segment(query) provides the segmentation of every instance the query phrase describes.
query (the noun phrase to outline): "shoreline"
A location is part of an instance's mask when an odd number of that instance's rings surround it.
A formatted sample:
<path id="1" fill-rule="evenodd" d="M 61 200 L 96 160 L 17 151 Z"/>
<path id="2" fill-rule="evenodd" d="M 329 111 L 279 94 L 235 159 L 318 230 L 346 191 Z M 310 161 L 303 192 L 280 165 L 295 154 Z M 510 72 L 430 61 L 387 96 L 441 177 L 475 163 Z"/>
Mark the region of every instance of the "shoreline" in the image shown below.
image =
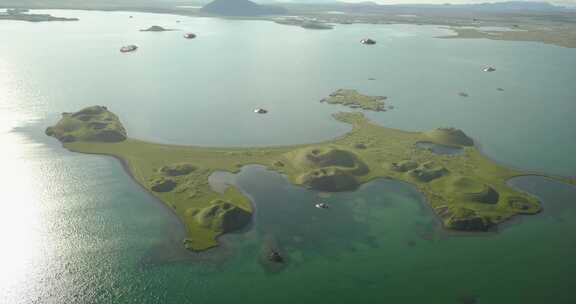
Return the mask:
<path id="1" fill-rule="evenodd" d="M 120 163 L 124 172 L 137 184 L 140 189 L 145 191 L 149 195 L 169 213 L 171 217 L 170 221 L 178 227 L 178 235 L 169 236 L 174 239 L 175 245 L 172 249 L 187 256 L 183 259 L 169 262 L 184 262 L 188 261 L 192 262 L 205 255 L 211 256 L 223 250 L 225 256 L 227 251 L 226 243 L 221 241 L 229 234 L 222 234 L 217 237 L 218 245 L 204 250 L 194 250 L 188 249 L 183 246 L 179 246 L 187 236 L 187 228 L 185 222 L 181 220 L 177 213 L 169 205 L 165 203 L 142 184 L 141 184 L 133 173 L 127 161 L 117 155 L 109 154 L 72 151 L 61 145 L 55 143 L 53 148 L 64 148 L 66 152 L 78 153 L 103 157 L 111 157 Z M 426 196 L 424 192 L 420 190 L 417 184 L 389 176 L 376 176 L 360 183 L 358 189 L 347 192 L 354 192 L 372 182 L 379 179 L 392 181 L 408 185 L 418 196 L 419 205 L 430 214 L 436 225 L 437 237 L 488 237 L 500 233 L 501 230 L 505 230 L 507 226 L 513 224 L 515 218 L 521 218 L 534 215 L 542 215 L 542 210 L 536 214 L 519 214 L 514 216 L 503 222 L 496 225 L 488 231 L 477 232 L 473 231 L 457 231 L 446 228 L 442 223 L 442 219 L 434 210 L 430 201 Z M 287 183 L 300 187 L 303 186 L 292 183 L 289 178 L 285 173 L 274 170 L 268 166 L 257 163 L 246 164 L 233 171 L 220 171 L 236 175 L 244 168 L 248 166 L 259 166 L 284 178 Z M 509 185 L 509 181 L 512 179 L 525 176 L 537 176 L 545 178 L 555 182 L 568 184 L 568 186 L 575 186 L 567 181 L 566 177 L 561 181 L 558 177 L 536 172 L 526 172 L 526 173 L 513 176 L 504 182 Z M 248 193 L 236 183 L 230 183 L 229 187 L 236 187 L 250 202 L 253 207 L 254 215 L 258 212 L 254 197 Z M 253 229 L 256 224 L 255 216 L 249 225 L 239 232 L 245 232 Z M 485 154 L 477 143 L 476 148 L 487 158 L 497 163 L 502 163 L 493 160 Z M 515 189 L 540 200 L 537 195 L 512 187 Z M 354 128 L 335 138 L 334 139 L 345 137 L 348 133 L 353 132 Z M 370 123 L 380 126 L 379 124 L 370 121 Z M 193 147 L 197 148 L 197 146 L 183 146 L 186 147 Z M 321 194 L 322 191 L 314 190 Z M 49 142 L 40 141 L 44 144 Z M 169 242 L 161 244 L 168 244 Z"/>
<path id="2" fill-rule="evenodd" d="M 96 119 L 112 119 L 120 132 L 125 132 L 118 118 L 105 107 L 94 106 L 73 114 L 65 113 L 57 125 L 48 128 L 45 134 L 61 140 L 64 147 L 73 152 L 111 156 L 120 160 L 124 168 L 134 180 L 173 211 L 186 228 L 185 248 L 198 252 L 219 246 L 218 237 L 230 231 L 203 226 L 196 215 L 210 207 L 215 200 L 236 203 L 255 215 L 255 201 L 249 198 L 234 184 L 223 193 L 215 193 L 208 182 L 210 175 L 217 171 L 237 173 L 245 166 L 253 164 L 287 175 L 290 183 L 321 192 L 351 192 L 378 178 L 386 178 L 410 184 L 424 196 L 426 201 L 446 230 L 482 232 L 493 231 L 500 224 L 516 214 L 536 214 L 542 209 L 534 196 L 517 191 L 506 184 L 509 178 L 524 175 L 534 175 L 534 172 L 523 172 L 502 166 L 486 157 L 461 130 L 453 129 L 436 129 L 426 132 L 410 132 L 384 127 L 369 120 L 361 112 L 333 114 L 334 119 L 352 126 L 352 130 L 326 142 L 307 145 L 294 145 L 283 148 L 199 148 L 192 146 L 162 145 L 135 140 L 125 137 L 116 143 L 92 142 L 83 133 L 74 135 L 67 134 L 63 126 L 75 120 L 75 114 L 93 111 Z M 158 169 L 177 163 L 197 164 L 202 170 L 183 179 L 167 178 L 173 185 L 167 190 L 155 190 L 148 182 L 156 180 L 166 181 Z M 414 148 L 413 143 L 425 139 L 462 146 L 465 150 L 464 157 L 448 157 Z M 497 202 L 487 201 L 483 198 L 468 198 L 469 186 L 463 186 L 454 190 L 461 182 L 487 185 L 497 196 Z M 393 141 L 396 148 L 389 151 L 390 155 L 382 160 L 379 155 L 382 148 L 389 147 Z M 414 164 L 412 168 L 400 169 L 396 164 L 407 158 Z M 370 148 L 355 148 L 359 142 L 366 142 L 366 138 L 373 138 L 367 142 Z M 461 168 L 478 168 L 464 173 Z M 69 136 L 75 138 L 71 143 L 64 140 Z M 511 203 L 520 200 L 522 207 Z M 181 185 L 177 192 L 172 192 L 177 185 Z"/>
<path id="3" fill-rule="evenodd" d="M 479 237 L 499 234 L 501 230 L 506 228 L 508 222 L 513 222 L 515 217 L 534 216 L 543 214 L 544 207 L 534 214 L 517 214 L 502 222 L 495 225 L 487 231 L 461 231 L 449 229 L 443 225 L 442 219 L 435 211 L 430 201 L 420 189 L 417 184 L 389 176 L 375 176 L 360 183 L 357 189 L 344 192 L 353 193 L 372 182 L 379 180 L 387 180 L 404 184 L 409 186 L 419 197 L 418 201 L 420 206 L 429 212 L 436 226 L 435 230 L 440 233 L 438 236 L 455 237 Z M 127 161 L 117 155 L 85 152 L 72 151 L 62 146 L 66 151 L 88 155 L 107 157 L 111 157 L 120 163 L 125 173 L 144 191 L 166 210 L 168 211 L 178 225 L 182 238 L 178 241 L 180 243 L 187 238 L 187 228 L 185 223 L 178 216 L 174 209 L 157 197 L 148 189 L 141 184 L 131 170 Z M 513 188 L 537 199 L 541 203 L 543 202 L 536 194 L 519 189 L 509 184 L 510 180 L 517 178 L 528 176 L 536 176 L 548 179 L 554 182 L 565 184 L 569 186 L 576 186 L 570 182 L 557 178 L 559 177 L 536 172 L 526 172 L 528 173 L 515 175 L 505 180 L 505 183 Z M 253 196 L 235 182 L 227 185 L 230 187 L 234 187 L 244 195 L 250 202 L 253 208 L 253 217 L 248 226 L 238 232 L 246 232 L 252 230 L 255 224 L 255 216 L 258 210 Z M 287 175 L 282 172 L 274 170 L 267 166 L 257 163 L 250 163 L 238 168 L 238 170 L 232 172 L 228 171 L 214 171 L 212 174 L 219 172 L 231 173 L 235 176 L 244 168 L 250 166 L 259 166 L 284 178 L 288 184 L 306 189 L 301 185 L 292 183 Z M 218 245 L 208 248 L 200 250 L 185 248 L 181 251 L 187 253 L 196 257 L 203 254 L 210 254 L 210 252 L 223 247 L 221 239 L 226 237 L 227 233 L 224 233 L 216 237 Z M 319 193 L 323 193 L 325 191 L 313 190 Z"/>
<path id="4" fill-rule="evenodd" d="M 489 14 L 481 20 L 459 17 L 436 15 L 432 13 L 421 13 L 417 16 L 425 18 L 401 18 L 397 15 L 379 12 L 373 15 L 347 13 L 335 15 L 320 11 L 290 11 L 284 15 L 238 16 L 221 16 L 202 13 L 199 9 L 186 9 L 170 6 L 147 7 L 125 6 L 114 7 L 76 6 L 11 5 L 13 6 L 1 6 L 0 8 L 11 8 L 37 10 L 72 10 L 98 12 L 127 12 L 161 14 L 197 18 L 215 18 L 229 20 L 257 20 L 273 22 L 279 24 L 278 20 L 288 17 L 294 17 L 313 20 L 322 24 L 343 26 L 351 24 L 363 24 L 382 25 L 401 24 L 423 26 L 445 27 L 454 34 L 433 37 L 439 39 L 483 39 L 503 41 L 535 42 L 567 48 L 576 48 L 576 25 L 567 21 L 557 21 L 552 18 L 567 15 L 576 17 L 576 13 L 570 13 L 566 12 L 557 16 L 550 15 L 550 20 L 545 20 L 542 24 L 539 18 L 543 17 L 537 14 L 532 15 L 512 14 L 511 21 L 507 19 L 508 15 L 496 13 L 492 15 Z M 484 27 L 500 27 L 506 30 L 480 30 Z M 464 11 L 463 16 L 468 15 Z"/>

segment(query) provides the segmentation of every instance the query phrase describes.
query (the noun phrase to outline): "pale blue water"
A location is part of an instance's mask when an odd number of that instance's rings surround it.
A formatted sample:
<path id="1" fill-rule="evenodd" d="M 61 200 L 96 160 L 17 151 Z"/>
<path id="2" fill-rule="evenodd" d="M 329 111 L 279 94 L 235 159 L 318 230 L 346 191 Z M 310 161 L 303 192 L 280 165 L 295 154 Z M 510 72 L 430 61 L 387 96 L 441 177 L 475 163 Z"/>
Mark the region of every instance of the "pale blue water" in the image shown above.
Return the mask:
<path id="1" fill-rule="evenodd" d="M 408 185 L 388 180 L 375 180 L 356 192 L 326 196 L 289 185 L 281 176 L 258 167 L 246 167 L 233 181 L 253 198 L 258 211 L 255 223 L 248 231 L 225 237 L 221 248 L 194 257 L 180 250 L 181 227 L 163 206 L 143 192 L 113 159 L 69 153 L 41 132 L 58 118 L 59 113 L 94 104 L 106 105 L 121 116 L 131 136 L 154 141 L 210 145 L 266 145 L 311 142 L 337 136 L 349 128 L 331 119 L 329 114 L 346 109 L 317 102 L 337 88 L 355 88 L 367 94 L 387 95 L 395 110 L 367 115 L 385 126 L 414 130 L 445 126 L 457 126 L 476 139 L 489 157 L 510 166 L 553 174 L 576 175 L 576 145 L 575 106 L 576 50 L 534 43 L 435 39 L 447 30 L 407 25 L 346 25 L 331 31 L 312 31 L 260 21 L 225 20 L 150 14 L 56 11 L 55 15 L 80 17 L 79 23 L 0 22 L 0 138 L 2 142 L 0 184 L 4 193 L 0 208 L 0 235 L 4 244 L 0 257 L 0 303 L 226 303 L 234 301 L 261 303 L 363 302 L 438 303 L 460 303 L 467 298 L 476 298 L 478 303 L 573 303 L 576 246 L 575 188 L 536 179 L 511 181 L 520 188 L 527 187 L 544 201 L 544 214 L 518 218 L 496 234 L 473 237 L 449 236 L 441 230 L 419 194 Z M 290 265 L 279 274 L 269 274 L 257 261 L 262 239 L 272 233 L 290 257 Z M 154 24 L 183 29 L 179 32 L 143 33 L 137 31 Z M 335 206 L 326 213 L 307 204 L 319 198 Z M 135 54 L 120 54 L 117 49 L 133 42 L 141 47 Z M 361 46 L 357 41 L 367 35 L 379 41 L 374 47 Z M 183 31 L 197 32 L 198 40 L 184 40 Z M 255 106 L 269 109 L 268 115 L 253 115 Z M 493 74 L 480 72 L 484 64 L 498 68 Z M 464 99 L 456 95 L 463 90 L 471 96 Z"/>

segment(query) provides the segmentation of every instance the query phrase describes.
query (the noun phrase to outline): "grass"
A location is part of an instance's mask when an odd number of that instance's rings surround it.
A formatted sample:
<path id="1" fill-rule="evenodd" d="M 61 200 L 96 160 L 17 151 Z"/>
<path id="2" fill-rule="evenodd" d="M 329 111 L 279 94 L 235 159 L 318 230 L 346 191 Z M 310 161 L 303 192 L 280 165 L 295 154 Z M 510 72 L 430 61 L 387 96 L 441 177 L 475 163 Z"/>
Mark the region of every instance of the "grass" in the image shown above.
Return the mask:
<path id="1" fill-rule="evenodd" d="M 359 108 L 364 110 L 375 111 L 385 111 L 385 104 L 384 100 L 388 97 L 380 96 L 370 96 L 362 94 L 355 90 L 345 89 L 339 89 L 331 94 L 326 98 L 322 99 L 321 102 L 325 102 L 329 104 L 340 104 L 346 106 L 350 108 Z"/>
<path id="2" fill-rule="evenodd" d="M 541 209 L 538 199 L 507 186 L 506 181 L 512 177 L 532 174 L 504 167 L 483 156 L 463 132 L 453 129 L 437 129 L 431 132 L 410 132 L 384 127 L 371 122 L 360 113 L 339 113 L 334 115 L 335 120 L 353 125 L 351 131 L 337 138 L 316 144 L 251 148 L 201 147 L 157 144 L 128 138 L 118 142 L 102 142 L 91 140 L 91 136 L 80 136 L 74 141 L 63 142 L 64 147 L 75 152 L 113 156 L 123 161 L 127 169 L 136 181 L 150 193 L 172 208 L 186 227 L 188 235 L 184 243 L 187 248 L 198 251 L 216 246 L 218 236 L 229 231 L 240 228 L 244 224 L 245 215 L 253 213 L 251 202 L 233 185 L 222 193 L 215 192 L 209 187 L 208 178 L 215 171 L 237 172 L 244 165 L 259 164 L 286 175 L 292 183 L 323 191 L 348 191 L 375 178 L 386 177 L 411 183 L 421 191 L 446 228 L 461 230 L 486 230 L 518 214 L 535 214 Z M 420 141 L 428 141 L 462 147 L 463 153 L 456 155 L 439 155 L 424 149 L 418 149 L 415 144 Z M 67 135 L 63 127 L 69 124 L 71 117 L 79 117 L 79 113 L 65 114 L 60 122 L 46 133 L 60 139 Z M 92 121 L 107 117 L 117 117 L 111 113 L 98 113 L 92 118 L 82 120 L 85 125 L 76 126 L 69 132 L 91 133 L 87 126 Z M 119 132 L 124 129 L 119 122 L 115 125 Z M 233 214 L 222 210 L 234 208 Z M 206 213 L 214 218 L 206 218 Z M 222 207 L 215 208 L 215 203 Z"/>
<path id="3" fill-rule="evenodd" d="M 491 31 L 474 28 L 468 28 L 454 27 L 450 28 L 456 33 L 454 35 L 438 37 L 439 38 L 451 39 L 455 38 L 468 39 L 485 39 L 511 41 L 530 41 L 541 42 L 547 44 L 556 45 L 568 48 L 576 48 L 576 37 L 574 25 L 569 23 L 562 23 L 560 26 L 552 23 L 548 26 L 523 26 L 514 30 L 504 31 Z"/>

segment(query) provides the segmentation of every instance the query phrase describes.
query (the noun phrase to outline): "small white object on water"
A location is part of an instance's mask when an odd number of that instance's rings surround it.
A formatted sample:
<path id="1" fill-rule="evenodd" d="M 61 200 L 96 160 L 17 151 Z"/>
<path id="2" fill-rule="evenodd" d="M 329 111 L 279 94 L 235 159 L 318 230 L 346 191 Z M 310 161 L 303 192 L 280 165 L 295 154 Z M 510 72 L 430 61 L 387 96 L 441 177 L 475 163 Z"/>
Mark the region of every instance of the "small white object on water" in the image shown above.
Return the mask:
<path id="1" fill-rule="evenodd" d="M 186 33 L 184 36 L 184 38 L 188 39 L 192 39 L 196 38 L 196 34 L 192 33 Z"/>
<path id="2" fill-rule="evenodd" d="M 372 39 L 368 38 L 365 38 L 360 41 L 361 44 L 372 45 L 376 44 L 376 41 Z"/>
<path id="3" fill-rule="evenodd" d="M 120 52 L 125 53 L 129 52 L 133 52 L 137 50 L 138 48 L 138 46 L 134 45 L 126 45 L 128 46 L 123 46 L 120 50 Z"/>

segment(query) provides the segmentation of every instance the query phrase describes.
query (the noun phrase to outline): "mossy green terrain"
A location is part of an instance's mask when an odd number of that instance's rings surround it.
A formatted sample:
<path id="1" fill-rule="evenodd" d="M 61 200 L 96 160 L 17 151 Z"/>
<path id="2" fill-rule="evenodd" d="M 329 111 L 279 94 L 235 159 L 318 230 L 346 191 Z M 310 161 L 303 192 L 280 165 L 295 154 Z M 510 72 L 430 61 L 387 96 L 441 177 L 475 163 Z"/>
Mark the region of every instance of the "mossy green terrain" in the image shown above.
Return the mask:
<path id="1" fill-rule="evenodd" d="M 47 135 L 55 137 L 62 142 L 87 141 L 102 142 L 118 142 L 127 139 L 126 131 L 116 115 L 109 111 L 104 106 L 92 106 L 75 113 L 63 113 L 62 118 L 55 126 L 47 128 L 45 132 Z"/>
<path id="2" fill-rule="evenodd" d="M 188 236 L 184 243 L 190 250 L 203 250 L 216 246 L 218 235 L 244 228 L 250 221 L 253 210 L 251 203 L 239 190 L 231 186 L 221 193 L 213 190 L 208 183 L 209 176 L 216 171 L 236 172 L 244 165 L 259 164 L 286 175 L 292 183 L 316 190 L 329 192 L 350 191 L 375 178 L 386 177 L 411 183 L 425 195 L 428 203 L 448 229 L 473 231 L 484 231 L 518 214 L 536 214 L 542 209 L 537 199 L 508 186 L 506 182 L 512 177 L 532 174 L 504 167 L 483 156 L 467 135 L 457 129 L 438 129 L 428 132 L 410 132 L 388 128 L 372 123 L 360 113 L 339 113 L 334 115 L 335 120 L 354 126 L 350 132 L 332 140 L 314 144 L 250 148 L 202 147 L 158 144 L 127 138 L 124 128 L 116 116 L 103 107 L 92 107 L 73 114 L 65 113 L 60 121 L 45 133 L 61 140 L 65 148 L 76 152 L 114 156 L 122 161 L 129 172 L 138 183 L 172 209 L 186 226 Z M 422 141 L 461 147 L 464 152 L 456 155 L 444 155 L 417 148 L 415 144 Z M 95 123 L 105 123 L 106 127 L 95 129 Z M 107 134 L 116 134 L 110 138 Z"/>
<path id="3" fill-rule="evenodd" d="M 370 96 L 362 94 L 355 90 L 347 89 L 339 89 L 331 94 L 327 97 L 321 100 L 321 102 L 325 102 L 329 104 L 338 104 L 346 106 L 354 109 L 359 108 L 364 110 L 375 111 L 385 111 L 385 100 L 388 98 L 384 96 Z"/>

